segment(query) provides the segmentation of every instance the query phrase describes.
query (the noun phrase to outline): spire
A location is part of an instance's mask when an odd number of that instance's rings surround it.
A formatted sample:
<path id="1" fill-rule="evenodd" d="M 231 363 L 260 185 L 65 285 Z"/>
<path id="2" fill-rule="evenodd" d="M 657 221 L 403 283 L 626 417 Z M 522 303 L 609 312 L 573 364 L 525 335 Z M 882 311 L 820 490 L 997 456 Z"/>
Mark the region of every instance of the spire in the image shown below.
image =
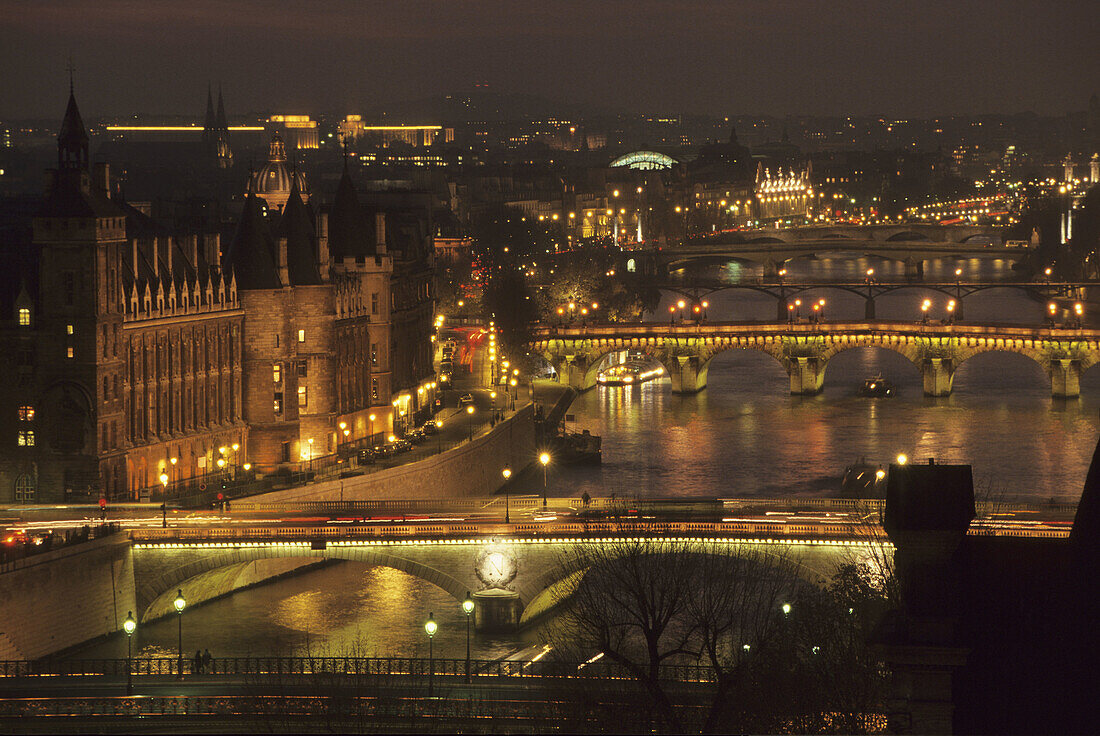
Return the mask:
<path id="1" fill-rule="evenodd" d="M 336 192 L 329 220 L 329 250 L 332 258 L 338 261 L 346 257 L 357 258 L 373 254 L 373 248 L 368 244 L 367 231 L 360 203 L 345 160 L 344 170 Z"/>
<path id="2" fill-rule="evenodd" d="M 280 223 L 280 237 L 285 237 L 287 242 L 287 268 L 291 286 L 320 285 L 322 281 L 317 265 L 317 256 L 315 248 L 315 232 L 310 214 L 302 199 L 296 176 L 292 176 L 292 187 Z"/>
<path id="3" fill-rule="evenodd" d="M 57 138 L 58 144 L 58 169 L 87 169 L 89 161 L 89 142 L 73 92 L 71 90 L 64 118 Z"/>
<path id="4" fill-rule="evenodd" d="M 217 104 L 217 111 L 215 121 L 215 125 L 219 133 L 226 135 L 228 134 L 228 124 L 225 112 L 221 87 L 219 84 L 219 90 Z"/>
<path id="5" fill-rule="evenodd" d="M 213 140 L 216 123 L 211 86 L 208 82 L 208 92 L 205 117 L 204 118 L 204 124 L 203 139 L 207 141 Z"/>

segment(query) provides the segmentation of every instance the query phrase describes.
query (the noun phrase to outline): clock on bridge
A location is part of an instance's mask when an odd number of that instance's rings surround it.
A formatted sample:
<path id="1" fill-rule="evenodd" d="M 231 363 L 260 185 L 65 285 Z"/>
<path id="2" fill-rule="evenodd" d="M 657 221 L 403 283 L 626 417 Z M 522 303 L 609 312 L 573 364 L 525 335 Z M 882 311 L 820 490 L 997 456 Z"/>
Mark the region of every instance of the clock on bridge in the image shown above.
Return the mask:
<path id="1" fill-rule="evenodd" d="M 517 575 L 517 565 L 515 556 L 513 552 L 503 547 L 494 545 L 484 548 L 478 555 L 475 565 L 475 571 L 479 580 L 489 588 L 505 588 Z"/>

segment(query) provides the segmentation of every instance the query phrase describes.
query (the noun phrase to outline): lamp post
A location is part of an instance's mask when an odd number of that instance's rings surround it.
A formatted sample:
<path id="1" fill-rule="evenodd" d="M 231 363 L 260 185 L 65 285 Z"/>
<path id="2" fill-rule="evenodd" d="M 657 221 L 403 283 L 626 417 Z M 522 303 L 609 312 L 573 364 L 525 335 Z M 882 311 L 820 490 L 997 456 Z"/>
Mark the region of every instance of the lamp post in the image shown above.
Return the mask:
<path id="1" fill-rule="evenodd" d="M 470 623 L 471 615 L 474 610 L 475 605 L 472 599 L 469 591 L 467 591 L 466 596 L 462 604 L 462 608 L 466 615 L 466 662 L 465 675 L 467 684 L 471 682 L 471 662 L 470 639 Z"/>
<path id="2" fill-rule="evenodd" d="M 428 621 L 425 624 L 425 630 L 429 639 L 429 687 L 428 696 L 432 698 L 434 687 L 434 661 L 433 642 L 434 636 L 437 631 L 438 627 L 434 619 L 434 612 L 430 612 Z"/>
<path id="3" fill-rule="evenodd" d="M 369 422 L 369 426 L 370 438 L 369 443 L 373 446 L 374 438 L 373 425 L 376 418 L 376 414 L 371 413 L 368 418 Z"/>
<path id="4" fill-rule="evenodd" d="M 178 679 L 183 679 L 183 662 L 182 639 L 182 616 L 186 605 L 186 601 L 183 596 L 182 589 L 178 589 L 177 596 L 173 601 L 173 605 L 177 613 L 178 627 L 178 663 L 177 667 L 178 673 Z"/>
<path id="5" fill-rule="evenodd" d="M 547 452 L 542 452 L 539 456 L 539 462 L 541 463 L 543 471 L 544 486 L 543 491 L 543 502 L 544 510 L 547 506 L 547 467 L 551 459 L 551 455 Z"/>
<path id="6" fill-rule="evenodd" d="M 434 423 L 437 431 L 437 453 L 441 455 L 442 449 L 442 444 L 441 429 L 443 425 L 443 421 L 437 418 Z"/>
<path id="7" fill-rule="evenodd" d="M 133 694 L 132 673 L 132 636 L 137 627 L 137 623 L 133 616 L 132 611 L 129 611 L 123 625 L 123 628 L 127 636 L 127 695 Z"/>
<path id="8" fill-rule="evenodd" d="M 469 416 L 470 420 L 468 424 L 469 434 L 469 441 L 472 441 L 473 418 L 474 410 L 474 405 L 466 406 L 466 411 Z"/>
<path id="9" fill-rule="evenodd" d="M 307 441 L 308 446 L 309 460 L 309 470 L 312 474 L 313 449 L 314 439 L 310 437 Z"/>
<path id="10" fill-rule="evenodd" d="M 511 468 L 506 467 L 501 471 L 505 482 L 505 486 L 506 516 L 505 522 L 510 524 L 509 494 L 509 489 L 507 488 L 507 484 L 512 474 Z"/>

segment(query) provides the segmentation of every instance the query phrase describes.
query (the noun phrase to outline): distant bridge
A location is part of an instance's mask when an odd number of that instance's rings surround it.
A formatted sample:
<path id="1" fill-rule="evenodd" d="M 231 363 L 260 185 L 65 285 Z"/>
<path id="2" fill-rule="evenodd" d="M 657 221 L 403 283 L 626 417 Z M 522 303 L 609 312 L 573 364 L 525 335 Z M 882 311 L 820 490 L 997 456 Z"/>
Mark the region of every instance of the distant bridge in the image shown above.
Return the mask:
<path id="1" fill-rule="evenodd" d="M 753 282 L 732 283 L 716 279 L 691 278 L 682 280 L 665 277 L 654 277 L 641 283 L 690 298 L 688 317 L 692 307 L 701 304 L 702 297 L 728 290 L 746 290 L 767 294 L 777 300 L 776 319 L 787 320 L 789 301 L 807 292 L 835 290 L 853 294 L 865 300 L 864 318 L 871 321 L 876 318 L 876 297 L 898 291 L 917 288 L 940 293 L 956 301 L 954 315 L 957 320 L 964 319 L 965 299 L 973 294 L 995 289 L 1013 289 L 1044 299 L 1059 298 L 1086 301 L 1088 288 L 1100 288 L 1100 282 L 977 282 L 971 281 L 937 282 L 910 281 L 900 282 L 867 281 L 855 282 L 801 282 L 778 278 Z"/>
<path id="2" fill-rule="evenodd" d="M 706 387 L 710 361 L 719 353 L 734 349 L 758 350 L 774 357 L 789 374 L 791 395 L 812 395 L 821 391 L 828 360 L 839 352 L 862 347 L 884 348 L 902 354 L 922 372 L 925 396 L 946 396 L 951 393 L 955 371 L 966 360 L 980 353 L 1000 351 L 1022 354 L 1037 362 L 1050 376 L 1052 396 L 1066 398 L 1080 396 L 1080 375 L 1100 360 L 1100 330 L 996 325 L 951 325 L 869 321 L 813 324 L 709 323 L 694 324 L 634 323 L 563 327 L 540 327 L 532 336 L 531 349 L 554 366 L 559 380 L 581 391 L 594 387 L 600 367 L 608 353 L 638 349 L 662 363 L 672 382 L 673 393 L 694 393 Z"/>
<path id="3" fill-rule="evenodd" d="M 663 274 L 696 263 L 735 260 L 763 264 L 765 277 L 774 277 L 786 262 L 796 259 L 843 252 L 904 262 L 908 277 L 921 278 L 924 260 L 943 258 L 995 258 L 1016 261 L 1022 260 L 1030 252 L 1027 248 L 1007 247 L 1001 244 L 1002 229 L 982 226 L 913 225 L 849 227 L 812 227 L 775 230 L 756 230 L 717 234 L 654 251 L 635 252 L 624 256 L 635 259 L 634 270 Z"/>

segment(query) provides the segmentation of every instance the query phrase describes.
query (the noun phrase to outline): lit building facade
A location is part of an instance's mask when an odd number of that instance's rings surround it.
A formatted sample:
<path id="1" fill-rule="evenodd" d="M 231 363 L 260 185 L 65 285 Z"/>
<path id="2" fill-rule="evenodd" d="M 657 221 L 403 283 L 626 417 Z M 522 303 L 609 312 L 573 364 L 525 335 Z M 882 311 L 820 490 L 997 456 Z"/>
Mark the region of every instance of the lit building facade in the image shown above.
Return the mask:
<path id="1" fill-rule="evenodd" d="M 174 235 L 114 194 L 106 165 L 89 172 L 88 138 L 72 97 L 58 139 L 58 163 L 25 241 L 7 243 L 0 256 L 0 430 L 0 503 L 62 502 L 74 497 L 130 500 L 157 486 L 247 467 L 265 473 L 339 451 L 341 444 L 375 442 L 428 417 L 437 394 L 430 348 L 432 320 L 430 215 L 360 203 L 346 170 L 332 206 L 313 214 L 294 177 L 282 208 L 265 206 L 252 181 L 235 237 L 224 252 L 218 234 Z"/>

